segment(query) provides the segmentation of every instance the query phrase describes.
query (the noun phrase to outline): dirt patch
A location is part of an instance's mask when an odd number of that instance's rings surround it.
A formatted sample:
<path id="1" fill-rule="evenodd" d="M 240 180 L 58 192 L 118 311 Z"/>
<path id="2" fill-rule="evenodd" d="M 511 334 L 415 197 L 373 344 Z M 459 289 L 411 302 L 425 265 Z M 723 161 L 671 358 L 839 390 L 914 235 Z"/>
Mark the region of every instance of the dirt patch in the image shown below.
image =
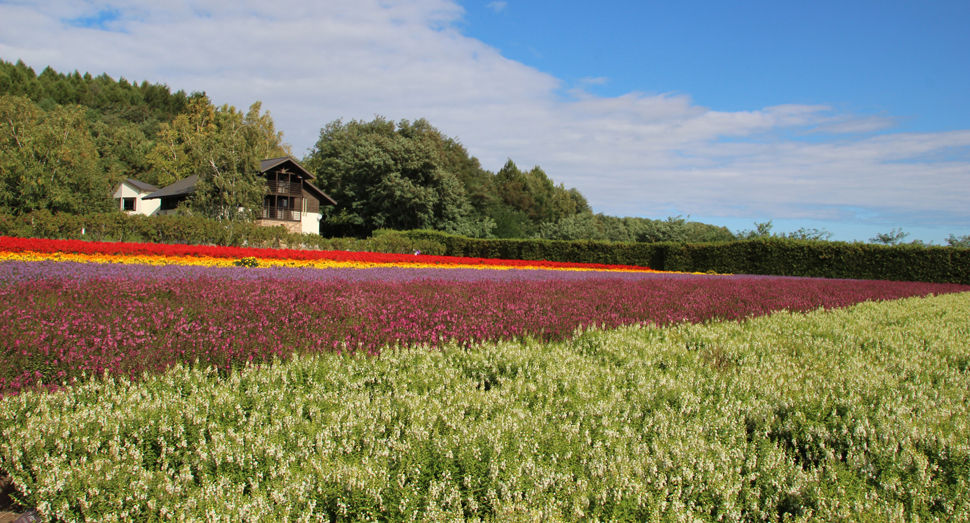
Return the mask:
<path id="1" fill-rule="evenodd" d="M 26 511 L 14 502 L 10 496 L 16 491 L 10 476 L 0 471 L 0 523 L 28 523 L 41 520 L 35 510 Z"/>

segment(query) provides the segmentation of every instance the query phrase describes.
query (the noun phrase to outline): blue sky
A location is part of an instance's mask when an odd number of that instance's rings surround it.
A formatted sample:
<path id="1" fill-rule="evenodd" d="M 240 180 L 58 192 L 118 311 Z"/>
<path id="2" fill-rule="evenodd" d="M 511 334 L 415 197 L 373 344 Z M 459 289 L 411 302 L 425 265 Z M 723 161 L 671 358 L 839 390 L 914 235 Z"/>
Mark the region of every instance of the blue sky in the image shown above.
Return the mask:
<path id="1" fill-rule="evenodd" d="M 815 1 L 807 2 L 748 1 L 660 2 L 624 1 L 606 2 L 591 8 L 588 2 L 565 1 L 485 2 L 465 0 L 464 32 L 499 49 L 503 55 L 563 79 L 567 86 L 581 86 L 601 96 L 618 96 L 631 91 L 687 93 L 698 104 L 724 111 L 742 111 L 783 104 L 833 104 L 843 109 L 897 119 L 900 129 L 927 131 L 964 129 L 970 121 L 970 69 L 966 53 L 970 50 L 970 1 L 916 2 Z"/>
<path id="2" fill-rule="evenodd" d="M 312 147 L 322 126 L 336 118 L 369 120 L 379 114 L 393 120 L 426 118 L 443 132 L 458 139 L 489 169 L 495 171 L 510 158 L 522 167 L 540 166 L 557 182 L 582 190 L 598 213 L 655 218 L 681 215 L 739 230 L 770 219 L 779 233 L 803 227 L 829 229 L 841 240 L 864 240 L 901 226 L 914 239 L 941 244 L 949 234 L 970 235 L 970 30 L 970 2 L 940 1 L 906 2 L 754 2 L 736 1 L 631 2 L 416 0 L 276 0 L 187 0 L 177 3 L 148 0 L 0 0 L 0 58 L 65 71 L 77 70 L 169 84 L 174 89 L 205 90 L 215 102 L 245 108 L 260 99 L 299 156 Z"/>

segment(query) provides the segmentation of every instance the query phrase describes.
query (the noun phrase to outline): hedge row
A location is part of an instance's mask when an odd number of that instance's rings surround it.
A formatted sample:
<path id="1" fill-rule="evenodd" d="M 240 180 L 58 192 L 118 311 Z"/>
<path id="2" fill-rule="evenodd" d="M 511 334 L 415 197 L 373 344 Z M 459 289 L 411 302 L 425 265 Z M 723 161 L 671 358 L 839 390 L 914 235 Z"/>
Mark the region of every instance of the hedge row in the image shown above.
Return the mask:
<path id="1" fill-rule="evenodd" d="M 445 247 L 431 240 L 412 239 L 392 231 L 381 231 L 372 238 L 363 240 L 352 238 L 324 238 L 316 234 L 293 234 L 281 226 L 267 227 L 249 223 L 226 223 L 193 216 L 147 216 L 120 212 L 82 215 L 54 214 L 44 211 L 34 212 L 17 216 L 0 214 L 0 236 L 58 239 L 79 239 L 83 240 L 256 247 L 273 248 L 283 247 L 316 250 L 336 250 L 360 252 L 411 253 L 417 250 L 427 254 L 442 255 Z"/>
<path id="2" fill-rule="evenodd" d="M 857 243 L 809 241 L 774 238 L 718 243 L 687 244 L 675 243 L 619 243 L 587 241 L 476 239 L 425 230 L 404 232 L 409 238 L 435 241 L 445 246 L 445 254 L 451 256 L 559 261 L 647 266 L 656 270 L 671 271 L 793 276 L 970 284 L 970 249 L 911 245 L 889 246 Z"/>
<path id="3" fill-rule="evenodd" d="M 645 266 L 656 270 L 671 271 L 819 277 L 842 279 L 869 279 L 970 284 L 970 249 L 914 245 L 888 246 L 856 243 L 804 241 L 775 238 L 718 243 L 685 244 L 679 243 L 622 243 L 618 242 L 499 239 L 476 239 L 428 230 L 399 232 L 375 231 L 374 237 L 363 240 L 351 238 L 324 238 L 315 234 L 293 234 L 280 227 L 264 227 L 249 223 L 237 223 L 228 228 L 226 223 L 190 216 L 149 216 L 115 213 L 71 215 L 37 211 L 19 216 L 0 215 L 0 232 L 3 236 L 219 245 L 399 253 L 419 251 L 425 254 L 518 260 L 536 260 Z"/>

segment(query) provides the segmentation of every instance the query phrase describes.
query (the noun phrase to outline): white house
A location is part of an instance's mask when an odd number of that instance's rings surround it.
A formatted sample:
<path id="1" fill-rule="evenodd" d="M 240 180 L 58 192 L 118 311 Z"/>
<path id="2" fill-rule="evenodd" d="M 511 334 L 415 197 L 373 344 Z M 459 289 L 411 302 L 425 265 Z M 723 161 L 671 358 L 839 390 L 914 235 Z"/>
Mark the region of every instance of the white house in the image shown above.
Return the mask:
<path id="1" fill-rule="evenodd" d="M 119 209 L 126 212 L 135 214 L 152 215 L 158 214 L 160 205 L 158 200 L 145 200 L 144 197 L 160 189 L 152 185 L 129 178 L 126 178 L 116 189 L 112 195 L 118 204 Z"/>

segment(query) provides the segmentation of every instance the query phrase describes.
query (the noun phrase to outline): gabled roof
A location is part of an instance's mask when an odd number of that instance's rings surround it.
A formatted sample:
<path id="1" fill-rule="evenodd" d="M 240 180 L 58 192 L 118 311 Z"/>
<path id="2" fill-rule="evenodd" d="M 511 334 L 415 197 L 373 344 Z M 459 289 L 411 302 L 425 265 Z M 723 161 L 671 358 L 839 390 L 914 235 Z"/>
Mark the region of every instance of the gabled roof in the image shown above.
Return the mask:
<path id="1" fill-rule="evenodd" d="M 264 173 L 273 168 L 288 162 L 292 164 L 296 169 L 310 179 L 315 179 L 314 175 L 308 171 L 294 159 L 288 156 L 269 159 L 260 160 L 260 170 Z"/>
<path id="2" fill-rule="evenodd" d="M 318 200 L 323 201 L 329 201 L 333 205 L 337 205 L 336 201 L 334 200 L 328 195 L 323 192 L 312 183 L 307 180 L 303 185 L 303 189 L 312 194 L 316 196 Z"/>
<path id="3" fill-rule="evenodd" d="M 160 189 L 153 185 L 130 178 L 126 178 L 127 183 L 142 192 L 152 192 L 157 191 Z"/>
<path id="4" fill-rule="evenodd" d="M 286 156 L 284 157 L 260 160 L 260 167 L 261 173 L 265 173 L 274 168 L 287 163 L 291 164 L 294 169 L 305 175 L 307 182 L 302 184 L 304 190 L 310 193 L 322 202 L 326 201 L 336 205 L 333 199 L 309 181 L 315 179 L 314 175 L 308 171 L 292 157 Z M 199 176 L 193 175 L 145 196 L 143 200 L 170 197 L 186 196 L 194 192 Z"/>
<path id="5" fill-rule="evenodd" d="M 281 165 L 288 163 L 305 176 L 307 180 L 311 180 L 316 179 L 314 175 L 308 171 L 300 164 L 296 160 L 289 156 L 261 160 L 260 168 L 263 173 Z M 303 183 L 303 188 L 312 194 L 320 201 L 328 201 L 335 206 L 336 202 L 328 195 L 323 192 L 312 183 Z"/>
<path id="6" fill-rule="evenodd" d="M 199 179 L 199 175 L 193 175 L 181 180 L 154 192 L 144 197 L 143 200 L 188 195 L 195 191 L 195 185 Z"/>

